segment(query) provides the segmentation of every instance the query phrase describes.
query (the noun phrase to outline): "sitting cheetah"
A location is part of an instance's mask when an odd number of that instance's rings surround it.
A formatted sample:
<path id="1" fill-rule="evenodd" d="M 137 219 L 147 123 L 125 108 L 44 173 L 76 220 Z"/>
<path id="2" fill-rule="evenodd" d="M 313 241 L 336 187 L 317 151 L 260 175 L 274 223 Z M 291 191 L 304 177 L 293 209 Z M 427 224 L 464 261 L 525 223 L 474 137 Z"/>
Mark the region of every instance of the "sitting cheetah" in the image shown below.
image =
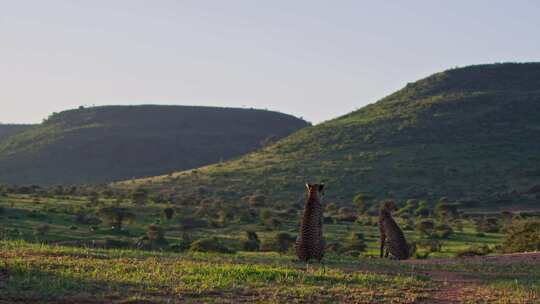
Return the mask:
<path id="1" fill-rule="evenodd" d="M 323 195 L 324 184 L 306 184 L 307 190 L 307 199 L 305 204 L 298 237 L 296 241 L 296 253 L 299 260 L 307 262 L 311 259 L 315 259 L 320 262 L 324 255 L 324 244 L 322 226 L 323 207 L 321 203 Z"/>
<path id="2" fill-rule="evenodd" d="M 379 218 L 380 240 L 381 241 L 380 248 L 380 257 L 388 257 L 389 253 L 394 258 L 399 260 L 404 259 L 408 259 L 410 256 L 410 250 L 403 233 L 399 226 L 392 217 L 391 212 L 398 209 L 393 201 L 385 201 L 380 209 Z M 386 251 L 384 250 L 386 245 Z"/>

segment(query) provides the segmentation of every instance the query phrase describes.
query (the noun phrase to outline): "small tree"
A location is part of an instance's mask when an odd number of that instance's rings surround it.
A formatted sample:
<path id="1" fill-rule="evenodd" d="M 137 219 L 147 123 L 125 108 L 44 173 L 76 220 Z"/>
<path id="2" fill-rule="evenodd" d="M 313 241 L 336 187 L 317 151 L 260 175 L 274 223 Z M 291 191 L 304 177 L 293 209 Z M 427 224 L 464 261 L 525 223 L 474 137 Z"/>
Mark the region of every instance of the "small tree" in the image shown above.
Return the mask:
<path id="1" fill-rule="evenodd" d="M 367 211 L 369 203 L 373 198 L 373 196 L 369 194 L 365 193 L 359 193 L 353 198 L 353 202 L 357 207 L 357 211 L 359 214 L 363 214 Z"/>
<path id="2" fill-rule="evenodd" d="M 356 251 L 361 252 L 365 251 L 367 247 L 365 243 L 364 236 L 362 233 L 352 232 L 349 236 L 345 241 L 345 246 L 343 250 L 344 251 Z"/>
<path id="3" fill-rule="evenodd" d="M 456 204 L 447 203 L 446 201 L 440 200 L 436 205 L 434 211 L 434 213 L 440 220 L 445 221 L 455 218 L 458 216 L 458 205 Z"/>
<path id="4" fill-rule="evenodd" d="M 112 207 L 105 207 L 99 209 L 97 214 L 105 221 L 111 225 L 113 230 L 121 230 L 124 222 L 130 222 L 134 221 L 136 217 L 134 213 L 130 211 L 126 208 Z"/>
<path id="5" fill-rule="evenodd" d="M 410 216 L 414 215 L 414 211 L 418 208 L 419 201 L 416 199 L 410 199 L 408 200 L 407 200 L 404 207 L 398 210 L 397 214 L 400 215 L 406 215 Z"/>
<path id="6" fill-rule="evenodd" d="M 420 201 L 419 205 L 418 203 L 418 208 L 415 209 L 414 214 L 415 216 L 420 217 L 428 217 L 430 213 L 430 211 L 426 201 Z"/>
<path id="7" fill-rule="evenodd" d="M 430 220 L 423 220 L 419 222 L 418 222 L 416 226 L 416 230 L 423 236 L 428 237 L 432 237 L 434 228 L 435 228 L 435 224 Z"/>
<path id="8" fill-rule="evenodd" d="M 288 233 L 284 232 L 280 232 L 275 235 L 276 242 L 278 247 L 278 249 L 277 247 L 279 253 L 286 253 L 289 249 L 295 242 L 296 238 Z"/>

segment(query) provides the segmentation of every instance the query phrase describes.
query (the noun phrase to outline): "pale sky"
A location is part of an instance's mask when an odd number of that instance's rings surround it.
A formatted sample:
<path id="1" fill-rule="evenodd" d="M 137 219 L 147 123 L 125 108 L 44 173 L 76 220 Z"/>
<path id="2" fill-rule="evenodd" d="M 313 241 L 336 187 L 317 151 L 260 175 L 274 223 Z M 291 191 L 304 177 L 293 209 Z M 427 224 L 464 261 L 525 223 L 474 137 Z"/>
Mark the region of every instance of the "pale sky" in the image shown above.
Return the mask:
<path id="1" fill-rule="evenodd" d="M 143 0 L 0 0 L 0 122 L 9 123 L 39 122 L 50 113 L 85 105 L 132 104 L 169 104 L 267 108 L 299 116 L 316 123 L 342 115 L 377 100 L 410 82 L 448 68 L 473 64 L 513 61 L 540 61 L 540 1 L 459 0 L 449 1 L 371 1 L 217 0 L 211 1 Z"/>

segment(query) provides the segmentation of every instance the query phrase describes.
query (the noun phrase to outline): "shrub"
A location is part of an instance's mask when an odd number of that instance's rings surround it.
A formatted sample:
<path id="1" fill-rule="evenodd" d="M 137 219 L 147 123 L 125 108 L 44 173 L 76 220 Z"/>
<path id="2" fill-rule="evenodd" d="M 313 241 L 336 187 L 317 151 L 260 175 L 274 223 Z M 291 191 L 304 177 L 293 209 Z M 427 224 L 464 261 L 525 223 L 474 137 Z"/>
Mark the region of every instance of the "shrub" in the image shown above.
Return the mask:
<path id="1" fill-rule="evenodd" d="M 435 227 L 435 225 L 433 221 L 429 220 L 423 220 L 419 222 L 418 222 L 416 226 L 416 230 L 423 236 L 430 237 L 433 235 L 433 231 Z"/>
<path id="2" fill-rule="evenodd" d="M 438 252 L 442 251 L 442 242 L 438 240 L 434 239 L 429 239 L 431 240 L 422 240 L 417 242 L 416 245 L 418 247 L 422 248 L 427 249 L 427 251 L 431 253 L 434 252 Z"/>
<path id="3" fill-rule="evenodd" d="M 190 245 L 190 251 L 197 252 L 207 252 L 222 253 L 226 253 L 231 254 L 236 252 L 223 244 L 219 239 L 215 237 L 210 238 L 206 238 L 195 241 Z"/>
<path id="4" fill-rule="evenodd" d="M 137 205 L 139 205 L 141 206 L 146 204 L 148 199 L 149 191 L 145 189 L 141 188 L 137 188 L 132 194 L 132 202 Z"/>
<path id="5" fill-rule="evenodd" d="M 509 227 L 504 239 L 502 246 L 503 252 L 508 253 L 518 252 L 539 251 L 540 249 L 540 220 L 523 220 L 519 221 L 514 221 L 513 225 Z"/>
<path id="6" fill-rule="evenodd" d="M 295 244 L 296 238 L 288 233 L 280 232 L 275 234 L 272 238 L 265 239 L 261 245 L 261 251 L 272 251 L 280 253 L 280 254 L 288 252 L 290 248 Z"/>
<path id="7" fill-rule="evenodd" d="M 173 218 L 175 211 L 173 208 L 169 207 L 168 207 L 163 210 L 164 217 L 168 220 L 171 220 Z"/>
<path id="8" fill-rule="evenodd" d="M 427 202 L 423 201 L 420 201 L 417 208 L 414 211 L 414 215 L 418 217 L 428 217 L 430 214 L 430 210 L 427 205 Z"/>
<path id="9" fill-rule="evenodd" d="M 265 227 L 270 230 L 274 230 L 279 229 L 280 226 L 281 228 L 282 223 L 280 220 L 275 217 L 271 217 L 266 219 L 265 219 L 263 224 L 264 224 Z"/>
<path id="10" fill-rule="evenodd" d="M 489 246 L 485 245 L 479 246 L 474 245 L 462 250 L 461 250 L 456 253 L 456 257 L 461 258 L 467 257 L 482 256 L 486 255 L 492 252 L 491 248 Z"/>
<path id="11" fill-rule="evenodd" d="M 136 217 L 134 213 L 130 211 L 126 208 L 112 207 L 106 207 L 98 210 L 98 215 L 104 219 L 108 223 L 111 225 L 113 230 L 122 230 L 122 225 L 126 222 L 130 222 L 134 221 Z"/>
<path id="12" fill-rule="evenodd" d="M 436 225 L 434 230 L 434 234 L 436 237 L 446 239 L 450 237 L 453 232 L 453 231 L 452 227 L 446 224 L 439 224 L 441 225 Z"/>
<path id="13" fill-rule="evenodd" d="M 192 241 L 191 237 L 189 234 L 185 233 L 183 233 L 182 238 L 179 242 L 170 246 L 170 249 L 177 252 L 183 252 L 189 249 L 191 245 Z"/>
<path id="14" fill-rule="evenodd" d="M 102 221 L 98 218 L 97 217 L 86 214 L 84 211 L 79 211 L 74 217 L 74 221 L 80 224 L 91 225 L 99 225 Z"/>
<path id="15" fill-rule="evenodd" d="M 343 255 L 353 257 L 359 257 L 361 255 L 361 251 L 355 250 L 348 250 L 350 251 L 346 251 L 342 253 Z"/>
<path id="16" fill-rule="evenodd" d="M 200 219 L 187 217 L 180 220 L 180 227 L 183 229 L 190 230 L 188 229 L 206 228 L 209 226 L 208 222 L 202 219 Z"/>
<path id="17" fill-rule="evenodd" d="M 34 235 L 39 236 L 43 236 L 50 230 L 50 226 L 46 224 L 40 224 L 34 228 Z"/>
<path id="18" fill-rule="evenodd" d="M 245 231 L 245 238 L 241 241 L 242 249 L 245 251 L 259 251 L 260 249 L 260 241 L 256 232 L 252 231 Z"/>
<path id="19" fill-rule="evenodd" d="M 339 209 L 336 218 L 339 221 L 350 222 L 354 222 L 357 220 L 357 216 L 355 211 L 351 208 L 346 207 L 342 207 L 340 208 Z"/>
<path id="20" fill-rule="evenodd" d="M 479 232 L 490 233 L 495 233 L 499 232 L 501 228 L 499 222 L 497 218 L 480 218 L 475 221 L 476 226 L 476 230 Z"/>
<path id="21" fill-rule="evenodd" d="M 330 252 L 332 252 L 336 254 L 341 254 L 343 251 L 343 247 L 341 243 L 342 242 L 331 242 L 333 243 L 328 243 L 325 248 L 325 251 Z"/>
<path id="22" fill-rule="evenodd" d="M 131 243 L 130 243 L 127 241 L 115 239 L 106 239 L 104 245 L 105 248 L 108 249 L 126 249 L 131 247 Z"/>
<path id="23" fill-rule="evenodd" d="M 343 249 L 345 252 L 350 251 L 356 251 L 361 252 L 365 251 L 367 247 L 365 243 L 364 236 L 363 234 L 355 232 L 351 232 L 350 236 L 344 241 L 345 245 Z"/>

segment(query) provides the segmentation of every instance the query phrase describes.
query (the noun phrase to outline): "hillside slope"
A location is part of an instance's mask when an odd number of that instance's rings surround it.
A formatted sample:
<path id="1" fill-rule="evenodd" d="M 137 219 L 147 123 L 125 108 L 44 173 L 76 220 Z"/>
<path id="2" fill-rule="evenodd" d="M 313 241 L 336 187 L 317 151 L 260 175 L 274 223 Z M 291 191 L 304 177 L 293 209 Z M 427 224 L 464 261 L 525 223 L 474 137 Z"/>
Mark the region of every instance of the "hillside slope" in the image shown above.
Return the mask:
<path id="1" fill-rule="evenodd" d="M 12 135 L 14 135 L 22 132 L 32 127 L 32 125 L 20 124 L 1 124 L 0 122 L 0 141 Z"/>
<path id="2" fill-rule="evenodd" d="M 350 201 L 356 193 L 367 192 L 378 198 L 392 197 L 401 199 L 414 198 L 437 199 L 444 196 L 451 199 L 478 200 L 488 203 L 510 204 L 518 200 L 528 199 L 533 205 L 539 202 L 534 197 L 521 195 L 540 182 L 540 63 L 502 64 L 472 66 L 444 71 L 410 84 L 395 93 L 352 113 L 313 127 L 303 129 L 265 149 L 226 163 L 206 167 L 193 171 L 180 172 L 174 175 L 141 180 L 136 184 L 162 190 L 178 197 L 203 196 L 218 196 L 229 200 L 256 193 L 264 194 L 273 200 L 292 201 L 303 195 L 304 181 L 323 181 L 327 183 L 327 196 L 334 201 Z"/>
<path id="3" fill-rule="evenodd" d="M 306 121 L 284 114 L 261 110 L 179 106 L 109 106 L 72 110 L 53 115 L 43 123 L 0 142 L 0 182 L 23 184 L 33 183 L 42 184 L 103 182 L 162 174 L 177 170 L 189 169 L 228 159 L 255 150 L 261 146 L 261 142 L 270 137 L 281 138 L 300 128 L 307 126 Z"/>

